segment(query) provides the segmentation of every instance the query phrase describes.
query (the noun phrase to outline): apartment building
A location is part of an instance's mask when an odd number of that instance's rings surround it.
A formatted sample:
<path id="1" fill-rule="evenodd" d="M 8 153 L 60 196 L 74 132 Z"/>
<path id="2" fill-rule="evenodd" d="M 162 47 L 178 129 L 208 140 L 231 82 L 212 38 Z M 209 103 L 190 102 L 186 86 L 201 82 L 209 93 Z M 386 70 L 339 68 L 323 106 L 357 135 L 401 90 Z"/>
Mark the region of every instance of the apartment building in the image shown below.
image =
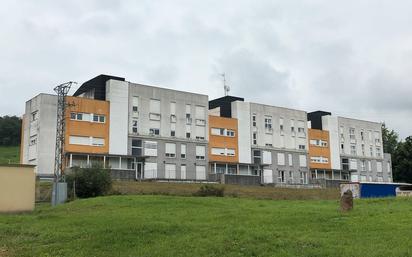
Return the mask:
<path id="1" fill-rule="evenodd" d="M 124 78 L 101 75 L 86 82 L 74 93 L 73 97 L 66 97 L 69 106 L 66 112 L 66 136 L 65 147 L 67 167 L 78 166 L 83 167 L 88 166 L 95 162 L 101 163 L 104 167 L 112 169 L 116 177 L 132 179 L 174 179 L 205 180 L 207 176 L 208 122 L 207 114 L 208 96 L 127 82 Z M 24 141 L 22 162 L 36 164 L 38 168 L 38 174 L 45 175 L 52 175 L 53 171 L 57 101 L 56 96 L 42 94 L 26 102 L 26 113 L 24 117 L 23 137 Z"/>
<path id="2" fill-rule="evenodd" d="M 239 153 L 237 166 L 239 175 L 244 175 L 261 176 L 262 183 L 271 184 L 277 183 L 284 184 L 304 184 L 308 183 L 307 140 L 307 116 L 306 112 L 285 108 L 246 102 L 242 98 L 226 96 L 221 98 L 213 100 L 209 103 L 210 113 L 229 118 L 235 118 L 238 122 L 238 145 Z"/>
<path id="3" fill-rule="evenodd" d="M 238 123 L 237 119 L 212 115 L 209 115 L 209 172 L 217 174 L 239 174 L 239 161 L 238 138 Z"/>
<path id="4" fill-rule="evenodd" d="M 120 77 L 100 75 L 81 85 L 75 93 L 67 98 L 65 145 L 65 166 L 69 168 L 74 166 L 87 167 L 96 162 L 111 170 L 114 177 L 124 179 L 208 180 L 210 174 L 226 174 L 252 177 L 252 181 L 267 184 L 308 184 L 313 179 L 321 179 L 384 182 L 392 182 L 391 156 L 383 153 L 381 123 L 332 116 L 329 112 L 320 111 L 309 113 L 304 111 L 244 101 L 241 97 L 227 96 L 209 101 L 208 96 L 129 82 Z M 23 117 L 21 163 L 36 165 L 36 173 L 41 176 L 52 176 L 54 167 L 57 102 L 57 95 L 40 94 L 26 102 L 25 113 Z"/>
<path id="5" fill-rule="evenodd" d="M 329 135 L 329 143 L 330 157 L 328 161 L 331 169 L 330 174 L 325 177 L 329 179 L 336 179 L 337 173 L 342 174 L 341 179 L 348 179 L 354 182 L 360 181 L 377 182 L 392 182 L 392 172 L 390 154 L 383 154 L 381 123 L 367 121 L 340 117 L 335 117 L 326 112 L 319 111 L 317 112 L 309 113 L 308 118 L 311 124 L 311 128 L 323 131 L 327 131 Z M 319 173 L 312 173 L 312 178 L 319 178 Z"/>

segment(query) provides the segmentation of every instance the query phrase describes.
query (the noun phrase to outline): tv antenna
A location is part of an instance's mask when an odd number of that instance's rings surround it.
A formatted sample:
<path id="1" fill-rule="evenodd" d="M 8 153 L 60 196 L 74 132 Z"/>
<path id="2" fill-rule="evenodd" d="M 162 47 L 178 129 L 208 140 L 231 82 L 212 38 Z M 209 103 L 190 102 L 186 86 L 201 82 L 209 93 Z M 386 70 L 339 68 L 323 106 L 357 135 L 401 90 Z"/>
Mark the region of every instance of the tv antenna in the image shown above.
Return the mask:
<path id="1" fill-rule="evenodd" d="M 221 75 L 223 79 L 224 91 L 224 95 L 227 96 L 228 96 L 229 90 L 230 92 L 230 88 L 226 83 L 226 77 L 225 73 L 222 73 Z"/>

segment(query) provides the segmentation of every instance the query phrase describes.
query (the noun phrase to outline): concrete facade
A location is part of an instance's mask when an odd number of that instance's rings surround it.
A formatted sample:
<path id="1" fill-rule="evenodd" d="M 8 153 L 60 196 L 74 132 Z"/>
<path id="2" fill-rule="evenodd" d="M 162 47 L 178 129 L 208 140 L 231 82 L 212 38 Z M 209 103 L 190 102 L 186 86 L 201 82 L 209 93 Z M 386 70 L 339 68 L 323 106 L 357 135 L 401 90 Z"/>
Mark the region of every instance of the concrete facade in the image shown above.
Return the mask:
<path id="1" fill-rule="evenodd" d="M 37 175 L 46 176 L 52 176 L 54 173 L 55 145 L 57 112 L 57 96 L 46 94 L 40 94 L 26 102 L 25 110 L 25 114 L 23 117 L 23 125 L 22 129 L 23 133 L 21 154 L 21 163 L 24 164 L 36 165 L 35 171 Z"/>

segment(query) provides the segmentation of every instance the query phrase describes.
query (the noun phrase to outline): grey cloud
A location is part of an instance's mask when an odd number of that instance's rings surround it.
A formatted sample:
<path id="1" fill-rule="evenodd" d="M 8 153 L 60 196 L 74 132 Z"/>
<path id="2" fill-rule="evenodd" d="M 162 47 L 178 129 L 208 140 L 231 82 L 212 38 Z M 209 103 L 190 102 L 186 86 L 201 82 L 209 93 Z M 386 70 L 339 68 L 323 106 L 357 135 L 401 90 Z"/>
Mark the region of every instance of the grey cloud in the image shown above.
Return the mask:
<path id="1" fill-rule="evenodd" d="M 302 0 L 296 1 L 266 0 L 257 2 L 252 0 L 224 1 L 213 0 L 203 1 L 178 0 L 174 1 L 128 1 L 100 0 L 88 1 L 78 0 L 59 2 L 49 0 L 37 1 L 20 1 L 4 0 L 0 12 L 0 32 L 2 36 L 0 43 L 0 114 L 22 114 L 26 100 L 41 92 L 51 93 L 55 85 L 70 80 L 82 82 L 98 74 L 105 73 L 122 76 L 131 81 L 208 94 L 213 98 L 223 96 L 222 84 L 218 73 L 226 72 L 229 84 L 232 88 L 231 94 L 240 96 L 252 101 L 308 110 L 325 109 L 337 114 L 378 121 L 386 121 L 388 126 L 398 130 L 402 137 L 412 134 L 412 129 L 404 124 L 412 122 L 411 90 L 412 52 L 409 36 L 412 32 L 410 10 L 412 5 L 410 1 L 360 1 L 351 0 L 343 2 L 320 0 L 316 1 Z"/>

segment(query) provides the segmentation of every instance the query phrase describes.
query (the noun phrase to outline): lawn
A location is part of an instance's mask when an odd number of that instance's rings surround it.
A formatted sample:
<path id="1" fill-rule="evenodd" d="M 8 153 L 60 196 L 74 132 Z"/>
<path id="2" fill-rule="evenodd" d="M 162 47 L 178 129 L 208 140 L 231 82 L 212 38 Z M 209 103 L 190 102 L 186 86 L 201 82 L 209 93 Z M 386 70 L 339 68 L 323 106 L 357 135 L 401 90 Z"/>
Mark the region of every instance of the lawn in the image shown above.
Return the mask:
<path id="1" fill-rule="evenodd" d="M 83 200 L 79 200 L 54 208 L 42 204 L 33 214 L 0 215 L 0 256 L 111 256 L 287 256 L 412 256 L 412 199 L 389 199 L 359 200 L 355 202 L 355 211 L 342 215 L 338 210 L 338 200 L 318 201 L 313 200 L 301 201 L 290 201 L 256 200 L 230 197 L 216 198 L 141 195 L 139 196 L 114 196 Z"/>
<path id="2" fill-rule="evenodd" d="M 0 146 L 0 164 L 19 163 L 19 157 L 20 153 L 19 146 L 12 146 L 10 147 Z"/>

